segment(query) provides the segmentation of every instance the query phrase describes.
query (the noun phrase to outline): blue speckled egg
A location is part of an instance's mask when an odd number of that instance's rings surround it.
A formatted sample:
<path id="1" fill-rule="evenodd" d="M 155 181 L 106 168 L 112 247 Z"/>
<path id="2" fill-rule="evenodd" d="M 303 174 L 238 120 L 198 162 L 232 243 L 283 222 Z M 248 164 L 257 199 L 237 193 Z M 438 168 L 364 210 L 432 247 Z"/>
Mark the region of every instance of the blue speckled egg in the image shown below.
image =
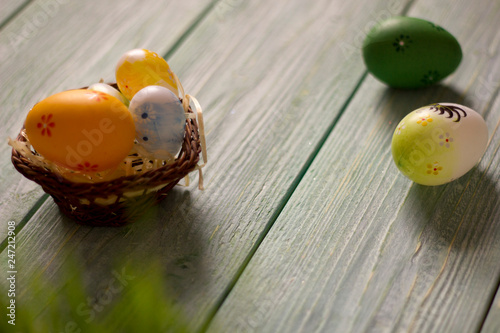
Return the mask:
<path id="1" fill-rule="evenodd" d="M 178 97 L 167 88 L 160 86 L 147 86 L 136 93 L 130 103 L 129 109 L 133 116 L 136 128 L 136 140 L 152 157 L 160 159 L 168 159 L 171 155 L 175 156 L 180 149 L 184 138 L 185 126 L 186 120 L 183 107 Z"/>

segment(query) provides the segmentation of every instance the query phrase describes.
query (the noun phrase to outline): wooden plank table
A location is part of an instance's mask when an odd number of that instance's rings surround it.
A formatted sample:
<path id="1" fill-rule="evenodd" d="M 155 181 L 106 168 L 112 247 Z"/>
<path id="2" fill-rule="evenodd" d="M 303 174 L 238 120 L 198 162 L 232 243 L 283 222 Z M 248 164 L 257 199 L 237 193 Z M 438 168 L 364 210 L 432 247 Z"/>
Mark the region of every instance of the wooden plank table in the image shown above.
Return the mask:
<path id="1" fill-rule="evenodd" d="M 0 271 L 8 276 L 8 221 L 16 223 L 16 326 L 8 325 L 5 314 L 0 327 L 14 331 L 94 331 L 101 320 L 118 332 L 148 331 L 170 331 L 207 332 L 499 332 L 500 296 L 496 296 L 500 281 L 500 183 L 500 101 L 498 94 L 500 83 L 500 1 L 427 0 L 363 1 L 320 0 L 316 1 L 213 0 L 165 1 L 106 1 L 42 0 L 10 2 L 0 17 L 0 126 L 5 136 L 15 137 L 31 105 L 53 93 L 113 78 L 115 61 L 127 50 L 141 46 L 163 55 L 181 80 L 187 92 L 197 97 L 204 109 L 209 161 L 204 171 L 205 191 L 197 190 L 197 173 L 192 173 L 189 187 L 177 186 L 163 202 L 135 223 L 121 228 L 96 228 L 81 226 L 62 216 L 54 202 L 35 184 L 23 178 L 11 165 L 9 145 L 0 146 L 0 227 L 2 257 Z M 482 114 L 488 125 L 490 139 L 486 153 L 477 166 L 463 177 L 444 186 L 428 187 L 414 184 L 398 172 L 391 158 L 390 143 L 395 126 L 409 111 L 434 102 L 454 102 L 466 105 Z M 394 15 L 416 16 L 438 23 L 457 37 L 465 54 L 459 69 L 439 85 L 417 90 L 391 90 L 367 73 L 359 51 L 363 38 L 374 23 Z M 11 285 L 6 278 L 0 280 L 3 302 Z M 147 302 L 134 298 L 134 283 Z"/>

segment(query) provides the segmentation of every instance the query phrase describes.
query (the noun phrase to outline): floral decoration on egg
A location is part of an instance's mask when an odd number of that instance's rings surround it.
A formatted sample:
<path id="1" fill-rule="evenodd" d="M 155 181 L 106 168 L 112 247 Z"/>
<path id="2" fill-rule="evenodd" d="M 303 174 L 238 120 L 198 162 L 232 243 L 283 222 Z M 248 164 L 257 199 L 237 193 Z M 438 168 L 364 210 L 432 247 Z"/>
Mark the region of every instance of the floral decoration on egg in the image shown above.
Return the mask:
<path id="1" fill-rule="evenodd" d="M 94 172 L 106 170 L 117 167 L 130 152 L 134 144 L 135 128 L 131 114 L 125 105 L 116 98 L 103 92 L 84 89 L 78 89 L 61 92 L 48 97 L 35 105 L 28 114 L 25 122 L 26 134 L 36 151 L 45 158 L 61 166 L 72 170 L 84 172 Z"/>
<path id="2" fill-rule="evenodd" d="M 169 90 L 161 86 L 148 86 L 137 92 L 130 102 L 130 108 L 136 127 L 136 139 L 141 146 L 149 153 L 150 157 L 167 160 L 176 154 L 180 149 L 184 138 L 186 118 L 182 104 L 177 96 Z"/>
<path id="3" fill-rule="evenodd" d="M 87 88 L 87 89 L 95 91 L 99 91 L 105 93 L 114 97 L 121 101 L 124 105 L 128 107 L 129 103 L 129 99 L 128 101 L 123 94 L 112 86 L 108 84 L 102 83 L 96 83 L 91 85 Z"/>
<path id="4" fill-rule="evenodd" d="M 416 18 L 399 16 L 390 18 L 378 24 L 367 34 L 362 47 L 364 61 L 369 72 L 376 78 L 392 87 L 399 88 L 415 88 L 427 86 L 440 81 L 452 73 L 460 64 L 462 57 L 461 47 L 455 37 L 444 29 L 428 21 Z"/>
<path id="5" fill-rule="evenodd" d="M 447 183 L 462 176 L 472 169 L 485 152 L 488 141 L 488 130 L 484 119 L 475 111 L 462 105 L 451 103 L 436 103 L 418 109 L 410 113 L 398 124 L 393 135 L 392 144 L 392 155 L 398 169 L 406 176 L 415 182 L 424 185 L 439 185 Z"/>
<path id="6" fill-rule="evenodd" d="M 116 67 L 116 78 L 117 84 L 120 90 L 127 99 L 131 100 L 138 91 L 148 86 L 155 85 L 161 86 L 171 90 L 174 94 L 178 94 L 178 88 L 172 72 L 167 62 L 156 53 L 145 49 L 134 49 L 125 53 L 119 60 Z"/>

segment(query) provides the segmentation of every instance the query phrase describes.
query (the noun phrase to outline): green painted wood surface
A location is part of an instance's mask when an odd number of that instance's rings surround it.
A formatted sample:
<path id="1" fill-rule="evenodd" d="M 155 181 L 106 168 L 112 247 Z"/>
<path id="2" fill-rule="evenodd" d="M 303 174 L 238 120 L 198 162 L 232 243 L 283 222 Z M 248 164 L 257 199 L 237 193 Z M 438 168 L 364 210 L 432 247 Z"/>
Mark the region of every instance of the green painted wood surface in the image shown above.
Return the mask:
<path id="1" fill-rule="evenodd" d="M 188 190 L 179 188 L 172 192 L 169 199 L 144 221 L 123 229 L 96 229 L 80 227 L 61 217 L 52 201 L 46 201 L 27 223 L 19 235 L 20 263 L 30 263 L 29 267 L 24 266 L 19 279 L 21 286 L 29 283 L 42 268 L 52 280 L 70 255 L 76 255 L 88 268 L 89 288 L 98 290 L 98 283 L 111 275 L 110 264 L 115 258 L 134 252 L 138 266 L 146 264 L 151 256 L 158 254 L 165 265 L 166 284 L 176 291 L 176 299 L 192 319 L 192 327 L 199 328 L 209 319 L 259 238 L 294 187 L 303 168 L 314 155 L 318 145 L 362 77 L 364 69 L 360 58 L 350 57 L 338 42 L 353 39 L 358 33 L 354 28 L 369 20 L 368 13 L 388 10 L 382 2 L 373 2 L 360 8 L 359 4 L 323 1 L 313 5 L 299 1 L 284 3 L 259 2 L 234 4 L 228 8 L 216 5 L 210 14 L 168 60 L 181 79 L 187 91 L 198 97 L 204 107 L 210 163 L 205 172 L 206 189 L 203 193 L 196 190 L 196 180 Z M 328 112 L 318 113 L 315 108 L 319 105 Z M 358 11 L 369 8 L 365 15 Z M 392 10 L 403 10 L 401 5 Z"/>
<path id="2" fill-rule="evenodd" d="M 499 2 L 479 1 L 475 3 L 416 1 L 408 14 L 438 22 L 458 37 L 464 50 L 464 59 L 458 71 L 440 86 L 414 91 L 391 90 L 370 77 L 366 78 L 255 255 L 213 321 L 213 333 L 223 326 L 229 331 L 270 332 L 408 332 L 475 332 L 481 328 L 499 281 L 500 237 L 499 132 L 500 111 L 498 94 L 500 71 L 498 60 L 498 33 L 490 28 L 500 17 Z M 390 143 L 395 126 L 404 115 L 417 107 L 439 101 L 450 101 L 470 105 L 484 116 L 488 124 L 491 141 L 487 151 L 478 166 L 461 179 L 445 186 L 427 187 L 414 184 L 399 174 L 392 161 Z M 496 303 L 488 327 L 499 327 L 494 314 L 498 312 Z"/>
<path id="3" fill-rule="evenodd" d="M 323 1 L 251 2 L 223 0 L 208 8 L 206 18 L 193 22 L 209 3 L 190 3 L 191 18 L 170 38 L 164 39 L 166 19 L 170 6 L 130 7 L 112 15 L 130 17 L 139 10 L 139 17 L 112 32 L 111 43 L 96 34 L 107 27 L 115 27 L 114 20 L 85 1 L 70 6 L 60 12 L 59 23 L 73 19 L 62 42 L 57 24 L 41 29 L 36 40 L 26 42 L 18 59 L 5 63 L 1 52 L 0 73 L 14 86 L 24 90 L 0 92 L 0 99 L 25 110 L 22 115 L 2 106 L 0 124 L 12 137 L 31 104 L 49 93 L 86 84 L 95 77 L 111 78 L 115 61 L 124 49 L 143 45 L 164 54 L 190 94 L 196 95 L 204 107 L 210 161 L 205 171 L 205 192 L 196 190 L 196 174 L 190 187 L 174 189 L 167 200 L 135 224 L 120 229 L 80 227 L 60 215 L 52 200 L 41 197 L 41 191 L 18 175 L 2 156 L 2 217 L 26 223 L 18 235 L 19 289 L 24 290 L 40 275 L 65 293 L 65 282 L 59 279 L 74 258 L 84 270 L 86 284 L 98 303 L 118 257 L 144 270 L 157 258 L 163 263 L 165 285 L 177 304 L 191 320 L 191 328 L 217 332 L 254 331 L 358 331 L 365 328 L 374 331 L 436 331 L 458 327 L 465 330 L 480 328 L 498 284 L 498 246 L 494 242 L 498 217 L 498 102 L 498 35 L 493 27 L 499 16 L 498 2 L 459 3 L 413 0 L 409 12 L 440 23 L 457 36 L 467 54 L 458 72 L 441 86 L 418 91 L 391 91 L 365 74 L 358 48 L 367 29 L 377 20 L 406 11 L 405 3 Z M 459 181 L 441 188 L 425 188 L 411 184 L 394 169 L 389 151 L 390 135 L 399 119 L 410 110 L 436 99 L 468 103 L 488 119 L 493 142 L 478 168 Z M 57 42 L 64 53 L 42 47 L 51 41 Z M 0 32 L 0 45 L 5 45 L 5 29 L 16 26 L 15 20 Z M 95 18 L 97 26 L 77 24 L 89 16 Z M 77 43 L 79 36 L 90 36 L 82 46 Z M 44 61 L 32 65 L 34 52 Z M 28 301 L 26 290 L 18 301 Z M 5 271 L 6 262 L 1 261 L 0 270 Z M 25 84 L 35 79 L 35 87 Z M 38 319 L 46 320 L 43 311 Z"/>
<path id="4" fill-rule="evenodd" d="M 15 138 L 30 108 L 38 101 L 56 92 L 89 85 L 102 79 L 109 81 L 114 81 L 114 67 L 117 60 L 127 50 L 138 47 L 152 48 L 161 55 L 175 48 L 179 39 L 191 29 L 201 15 L 214 5 L 210 0 L 173 2 L 169 1 L 130 1 L 125 5 L 120 1 L 108 1 L 104 4 L 69 0 L 57 2 L 57 6 L 47 7 L 47 1 L 35 1 L 31 3 L 8 24 L 0 30 L 0 73 L 3 89 L 0 90 L 0 131 L 6 140 L 7 136 Z M 0 198 L 2 213 L 0 219 L 1 223 L 0 240 L 4 239 L 6 230 L 5 223 L 11 219 L 23 225 L 47 198 L 39 186 L 21 176 L 12 166 L 10 160 L 11 148 L 4 143 L 0 148 Z"/>
<path id="5" fill-rule="evenodd" d="M 1 9 L 0 14 L 0 30 L 4 26 L 8 24 L 11 20 L 15 18 L 16 14 L 20 12 L 26 6 L 30 3 L 30 0 L 4 0 L 0 5 Z"/>
<path id="6" fill-rule="evenodd" d="M 497 293 L 492 303 L 491 307 L 485 322 L 482 328 L 481 332 L 486 333 L 492 333 L 499 332 L 500 330 L 500 295 L 497 290 Z"/>

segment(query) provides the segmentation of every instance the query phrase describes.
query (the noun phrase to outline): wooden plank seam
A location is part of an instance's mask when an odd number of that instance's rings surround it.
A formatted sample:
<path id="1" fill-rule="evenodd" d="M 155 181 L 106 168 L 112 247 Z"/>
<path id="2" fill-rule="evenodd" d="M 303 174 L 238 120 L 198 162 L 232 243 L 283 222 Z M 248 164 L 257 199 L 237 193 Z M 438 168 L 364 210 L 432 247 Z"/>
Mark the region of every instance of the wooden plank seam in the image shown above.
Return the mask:
<path id="1" fill-rule="evenodd" d="M 349 105 L 367 76 L 367 71 L 365 70 L 359 79 L 355 87 L 342 106 L 339 112 L 325 132 L 319 141 L 290 186 L 280 203 L 267 223 L 264 229 L 259 236 L 226 288 L 219 298 L 214 307 L 209 313 L 205 322 L 201 327 L 200 332 L 206 332 L 209 328 L 212 321 L 218 311 L 222 306 L 236 284 L 267 235 L 285 207 L 297 187 L 298 187 L 307 171 L 315 159 L 319 152 L 338 122 L 342 115 Z"/>
<path id="2" fill-rule="evenodd" d="M 167 52 L 163 56 L 164 59 L 168 59 L 183 43 L 195 30 L 198 25 L 215 7 L 221 0 L 214 0 L 208 4 L 205 8 L 193 21 Z M 47 192 L 42 195 L 28 212 L 16 226 L 16 235 L 20 232 L 30 219 L 35 215 L 38 210 L 46 201 L 51 199 Z M 5 21 L 0 24 L 0 32 L 5 25 L 6 25 L 15 17 L 26 9 L 34 0 L 29 0 L 14 13 Z M 0 244 L 0 253 L 7 247 L 7 239 L 4 239 Z M 202 182 L 200 186 L 204 186 Z"/>
<path id="3" fill-rule="evenodd" d="M 27 0 L 22 4 L 14 11 L 7 16 L 1 23 L 0 21 L 0 31 L 6 26 L 20 13 L 29 5 L 35 0 Z"/>

